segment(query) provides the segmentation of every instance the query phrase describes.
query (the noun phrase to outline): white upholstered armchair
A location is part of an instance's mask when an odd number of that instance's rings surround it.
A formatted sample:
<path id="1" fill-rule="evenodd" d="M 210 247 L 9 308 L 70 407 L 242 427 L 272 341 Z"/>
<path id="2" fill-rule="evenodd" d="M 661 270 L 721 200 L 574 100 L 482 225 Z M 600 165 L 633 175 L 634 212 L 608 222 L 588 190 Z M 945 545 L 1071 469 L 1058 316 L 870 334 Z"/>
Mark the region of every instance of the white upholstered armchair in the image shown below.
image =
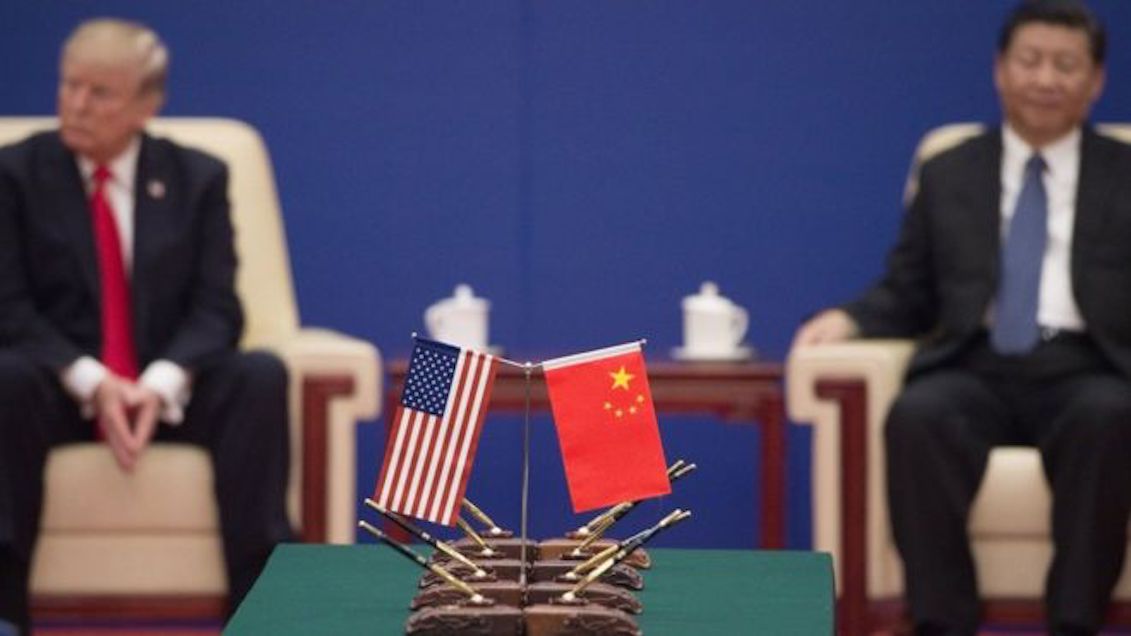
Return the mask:
<path id="1" fill-rule="evenodd" d="M 791 352 L 786 371 L 787 407 L 794 422 L 812 424 L 813 548 L 834 554 L 840 598 L 840 633 L 859 636 L 892 624 L 899 620 L 903 590 L 902 567 L 892 538 L 887 509 L 882 428 L 890 404 L 900 388 L 913 345 L 908 341 L 859 340 L 845 343 L 804 348 Z M 1050 523 L 1051 500 L 1038 453 L 1032 448 L 1004 447 L 993 450 L 983 484 L 973 506 L 969 529 L 987 618 L 996 622 L 1039 622 L 1045 574 L 1051 558 Z M 918 148 L 912 174 L 919 163 L 983 130 L 976 124 L 955 124 L 928 132 Z M 1117 604 L 1111 619 L 1124 624 L 1131 619 L 1131 571 L 1126 567 L 1116 589 Z M 1131 125 L 1100 125 L 1100 132 L 1131 142 Z"/>
<path id="2" fill-rule="evenodd" d="M 209 457 L 202 449 L 156 442 L 143 456 L 132 476 L 119 470 L 108 451 L 96 442 L 58 447 L 48 458 L 41 534 L 32 568 L 33 611 L 39 616 L 65 614 L 75 610 L 113 615 L 219 615 L 227 593 Z M 300 327 L 284 233 L 271 162 L 259 133 L 236 120 L 205 118 L 159 118 L 150 123 L 150 133 L 202 149 L 223 159 L 230 168 L 229 192 L 239 260 L 237 288 L 245 313 L 244 348 L 268 348 L 284 359 L 290 373 L 291 453 L 288 512 L 303 541 L 347 543 L 354 540 L 355 482 L 355 423 L 378 415 L 381 377 L 379 353 L 371 344 L 327 330 Z M 0 145 L 55 126 L 53 118 L 0 117 Z"/>

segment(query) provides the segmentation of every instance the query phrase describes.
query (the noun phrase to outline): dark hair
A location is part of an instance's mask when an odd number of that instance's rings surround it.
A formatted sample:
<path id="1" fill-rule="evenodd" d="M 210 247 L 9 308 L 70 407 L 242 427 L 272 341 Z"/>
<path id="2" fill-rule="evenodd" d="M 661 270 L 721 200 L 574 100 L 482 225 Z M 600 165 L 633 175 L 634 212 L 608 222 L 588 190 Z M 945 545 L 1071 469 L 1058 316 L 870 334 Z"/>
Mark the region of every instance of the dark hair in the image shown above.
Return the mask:
<path id="1" fill-rule="evenodd" d="M 1015 32 L 1019 27 L 1031 23 L 1040 23 L 1056 25 L 1084 31 L 1088 35 L 1093 62 L 1100 66 L 1104 65 L 1106 54 L 1106 35 L 1104 26 L 1094 14 L 1079 0 L 1024 0 L 1011 13 L 1002 27 L 998 43 L 998 53 L 1004 53 L 1009 47 Z"/>

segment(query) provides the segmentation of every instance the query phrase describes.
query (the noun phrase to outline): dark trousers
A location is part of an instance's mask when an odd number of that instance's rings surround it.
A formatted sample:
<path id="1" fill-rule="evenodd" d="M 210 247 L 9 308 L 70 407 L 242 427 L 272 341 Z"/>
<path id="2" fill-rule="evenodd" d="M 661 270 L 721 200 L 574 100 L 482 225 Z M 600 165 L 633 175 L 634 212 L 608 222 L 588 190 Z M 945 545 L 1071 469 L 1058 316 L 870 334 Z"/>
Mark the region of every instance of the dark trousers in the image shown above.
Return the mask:
<path id="1" fill-rule="evenodd" d="M 980 614 L 976 577 L 967 534 L 969 510 L 984 473 L 991 448 L 1000 445 L 1032 445 L 1039 450 L 1053 498 L 1052 525 L 1054 557 L 1046 579 L 1046 606 L 1051 634 L 1084 634 L 1097 632 L 1123 563 L 1131 498 L 1131 382 L 1114 370 L 1086 336 L 1071 335 L 1040 343 L 1032 353 L 1022 356 L 1000 356 L 991 351 L 983 337 L 974 342 L 955 365 L 912 377 L 894 403 L 885 427 L 889 503 L 895 540 L 904 562 L 908 603 L 920 634 L 975 634 Z"/>
<path id="2" fill-rule="evenodd" d="M 289 456 L 286 367 L 274 356 L 263 352 L 233 353 L 199 372 L 194 379 L 192 399 L 179 427 L 159 426 L 155 439 L 203 446 L 212 458 L 229 586 L 230 611 L 234 611 L 260 572 L 274 545 L 293 537 L 284 508 Z M 94 423 L 82 420 L 75 401 L 64 393 L 57 377 L 16 354 L 0 351 L 0 620 L 8 620 L 28 632 L 28 574 L 39 526 L 42 504 L 44 463 L 49 450 L 56 445 L 93 439 Z"/>

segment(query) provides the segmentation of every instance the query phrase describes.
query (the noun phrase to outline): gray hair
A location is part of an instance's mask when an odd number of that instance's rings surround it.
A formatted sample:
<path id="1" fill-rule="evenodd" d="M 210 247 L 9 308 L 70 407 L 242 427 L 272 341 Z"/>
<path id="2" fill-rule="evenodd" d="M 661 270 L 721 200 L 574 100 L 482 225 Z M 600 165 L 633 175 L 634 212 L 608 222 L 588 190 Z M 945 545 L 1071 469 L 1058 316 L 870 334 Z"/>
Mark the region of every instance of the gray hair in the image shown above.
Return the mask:
<path id="1" fill-rule="evenodd" d="M 123 64 L 132 64 L 141 70 L 140 93 L 155 92 L 164 96 L 168 71 L 169 55 L 165 44 L 153 30 L 141 23 L 113 18 L 96 18 L 81 23 L 66 40 L 62 48 L 62 59 L 66 60 L 70 56 L 80 56 L 84 60 L 116 65 Z"/>

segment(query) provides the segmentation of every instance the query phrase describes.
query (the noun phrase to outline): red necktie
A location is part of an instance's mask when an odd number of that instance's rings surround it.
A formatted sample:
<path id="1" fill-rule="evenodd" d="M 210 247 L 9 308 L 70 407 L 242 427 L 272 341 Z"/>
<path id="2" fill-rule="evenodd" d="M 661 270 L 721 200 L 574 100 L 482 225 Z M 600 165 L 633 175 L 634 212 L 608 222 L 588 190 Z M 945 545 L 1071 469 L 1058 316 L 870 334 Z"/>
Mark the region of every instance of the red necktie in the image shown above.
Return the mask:
<path id="1" fill-rule="evenodd" d="M 94 189 L 91 199 L 94 235 L 96 242 L 101 288 L 101 307 L 102 363 L 115 374 L 130 379 L 136 379 L 138 375 L 138 366 L 133 337 L 130 291 L 125 269 L 120 239 L 112 208 L 107 197 L 105 185 L 111 174 L 105 166 L 99 165 L 94 172 Z"/>

